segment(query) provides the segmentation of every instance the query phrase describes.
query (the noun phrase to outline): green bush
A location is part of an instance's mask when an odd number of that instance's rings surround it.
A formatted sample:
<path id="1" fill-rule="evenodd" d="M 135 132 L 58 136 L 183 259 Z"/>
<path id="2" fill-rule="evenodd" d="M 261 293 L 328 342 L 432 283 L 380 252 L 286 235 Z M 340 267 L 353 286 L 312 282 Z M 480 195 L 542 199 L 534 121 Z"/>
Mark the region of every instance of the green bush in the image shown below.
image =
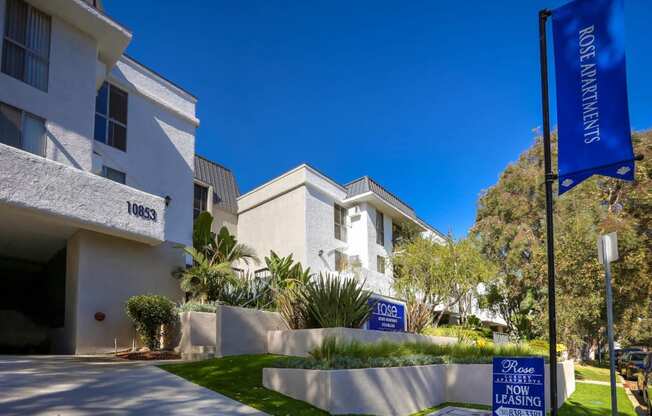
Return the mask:
<path id="1" fill-rule="evenodd" d="M 177 318 L 176 309 L 174 303 L 164 296 L 154 295 L 141 295 L 130 297 L 126 303 L 126 312 L 129 317 L 134 323 L 138 334 L 145 345 L 152 350 L 159 349 L 159 338 L 161 334 L 161 326 L 165 325 L 168 326 L 175 322 Z"/>
<path id="2" fill-rule="evenodd" d="M 180 304 L 177 308 L 177 312 L 181 313 L 186 312 L 205 312 L 212 313 L 216 312 L 217 305 L 214 303 L 201 303 L 193 300 Z"/>
<path id="3" fill-rule="evenodd" d="M 490 330 L 488 334 L 485 330 L 476 329 L 460 326 L 441 326 L 437 327 L 429 327 L 422 331 L 423 335 L 454 337 L 458 338 L 458 341 L 464 343 L 472 343 L 483 342 L 488 340 L 492 340 L 492 335 Z"/>
<path id="4" fill-rule="evenodd" d="M 324 328 L 337 327 L 360 328 L 368 318 L 373 308 L 369 301 L 371 294 L 363 289 L 363 284 L 352 278 L 345 278 L 335 275 L 320 273 L 318 278 L 305 284 L 300 291 L 300 296 L 307 315 L 305 319 L 309 326 Z"/>
<path id="5" fill-rule="evenodd" d="M 492 345 L 480 345 L 462 344 L 442 345 L 427 343 L 394 343 L 385 341 L 369 344 L 365 344 L 355 341 L 342 343 L 332 337 L 324 338 L 320 347 L 316 348 L 310 352 L 310 357 L 304 358 L 292 358 L 280 361 L 277 367 L 293 368 L 324 369 L 367 368 L 424 365 L 444 363 L 460 363 L 464 364 L 477 363 L 491 363 L 494 356 L 532 356 L 538 354 L 527 346 L 522 344 Z"/>

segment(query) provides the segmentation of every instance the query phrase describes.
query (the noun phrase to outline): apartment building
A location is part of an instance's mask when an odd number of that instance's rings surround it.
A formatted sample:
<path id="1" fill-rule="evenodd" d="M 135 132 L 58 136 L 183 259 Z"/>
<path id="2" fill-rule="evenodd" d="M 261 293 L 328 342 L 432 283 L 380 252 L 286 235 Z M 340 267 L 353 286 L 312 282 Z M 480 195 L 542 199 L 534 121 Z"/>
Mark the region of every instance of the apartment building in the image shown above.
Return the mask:
<path id="1" fill-rule="evenodd" d="M 393 251 L 393 230 L 396 223 L 409 222 L 431 236 L 442 241 L 444 237 L 436 230 L 420 219 L 412 208 L 375 181 L 366 176 L 344 185 L 338 183 L 305 163 L 238 197 L 237 237 L 239 241 L 253 247 L 260 257 L 267 256 L 272 249 L 282 256 L 292 254 L 297 261 L 317 272 L 353 273 L 365 281 L 368 288 L 378 294 L 391 295 L 391 284 L 392 270 L 388 260 Z"/>
<path id="2" fill-rule="evenodd" d="M 132 32 L 105 14 L 99 0 L 0 0 L 0 32 L 2 36 L 0 83 L 0 285 L 0 348 L 10 349 L 27 343 L 37 352 L 94 353 L 132 346 L 134 329 L 124 312 L 124 302 L 131 294 L 156 293 L 180 300 L 183 295 L 170 272 L 185 265 L 185 258 L 178 246 L 191 244 L 195 131 L 199 124 L 195 113 L 196 97 L 124 53 L 132 38 Z"/>

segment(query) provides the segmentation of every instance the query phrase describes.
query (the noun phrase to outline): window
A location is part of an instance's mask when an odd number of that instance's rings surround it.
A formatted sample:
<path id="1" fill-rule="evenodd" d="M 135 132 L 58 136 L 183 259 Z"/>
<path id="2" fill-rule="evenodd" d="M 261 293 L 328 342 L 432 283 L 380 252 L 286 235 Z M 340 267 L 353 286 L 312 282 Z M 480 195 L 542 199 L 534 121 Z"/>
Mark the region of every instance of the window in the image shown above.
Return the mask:
<path id="1" fill-rule="evenodd" d="M 377 272 L 384 274 L 385 272 L 385 258 L 382 256 L 377 256 Z"/>
<path id="2" fill-rule="evenodd" d="M 98 141 L 106 144 L 126 152 L 127 135 L 128 93 L 112 85 L 105 82 L 98 91 L 96 98 L 94 139 Z"/>
<path id="3" fill-rule="evenodd" d="M 336 250 L 334 253 L 335 253 L 335 270 L 338 272 L 343 272 L 347 270 L 348 266 L 348 256 L 340 251 Z"/>
<path id="4" fill-rule="evenodd" d="M 193 219 L 196 219 L 200 213 L 206 211 L 207 209 L 208 192 L 208 188 L 205 187 L 198 184 L 194 184 L 194 190 L 193 213 Z"/>
<path id="5" fill-rule="evenodd" d="M 126 175 L 125 173 L 109 167 L 103 165 L 102 170 L 102 176 L 113 181 L 123 184 L 126 184 Z"/>
<path id="6" fill-rule="evenodd" d="M 376 220 L 375 224 L 376 232 L 376 241 L 378 245 L 384 246 L 385 242 L 384 229 L 384 216 L 380 211 L 376 210 Z"/>
<path id="7" fill-rule="evenodd" d="M 48 85 L 51 20 L 49 16 L 32 7 L 22 0 L 7 0 L 6 9 L 5 32 L 4 37 L 2 59 L 2 72 L 47 92 Z"/>
<path id="8" fill-rule="evenodd" d="M 347 212 L 346 208 L 340 206 L 336 204 L 334 206 L 334 232 L 335 238 L 346 243 L 347 237 L 346 220 Z"/>
<path id="9" fill-rule="evenodd" d="M 0 103 L 0 142 L 29 152 L 41 156 L 45 156 L 45 125 L 44 120 L 30 114 L 14 107 Z"/>

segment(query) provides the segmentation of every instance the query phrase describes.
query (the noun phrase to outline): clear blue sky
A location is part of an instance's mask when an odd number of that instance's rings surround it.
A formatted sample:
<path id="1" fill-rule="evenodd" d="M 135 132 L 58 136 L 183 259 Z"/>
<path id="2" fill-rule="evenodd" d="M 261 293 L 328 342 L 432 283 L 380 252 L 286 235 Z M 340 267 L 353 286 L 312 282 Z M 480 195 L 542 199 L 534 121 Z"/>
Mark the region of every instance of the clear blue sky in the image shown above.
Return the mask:
<path id="1" fill-rule="evenodd" d="M 104 0 L 108 14 L 135 32 L 128 53 L 199 97 L 198 114 L 202 124 L 197 132 L 197 152 L 233 169 L 243 193 L 302 162 L 310 163 L 342 184 L 368 174 L 416 209 L 418 214 L 441 231 L 464 235 L 474 221 L 478 194 L 496 182 L 501 171 L 533 142 L 532 130 L 541 124 L 540 107 L 537 10 L 544 7 L 555 7 L 565 2 L 557 0 L 465 1 L 450 0 L 410 1 L 308 1 Z M 652 2 L 648 0 L 626 0 L 628 76 L 632 127 L 638 129 L 652 127 Z"/>

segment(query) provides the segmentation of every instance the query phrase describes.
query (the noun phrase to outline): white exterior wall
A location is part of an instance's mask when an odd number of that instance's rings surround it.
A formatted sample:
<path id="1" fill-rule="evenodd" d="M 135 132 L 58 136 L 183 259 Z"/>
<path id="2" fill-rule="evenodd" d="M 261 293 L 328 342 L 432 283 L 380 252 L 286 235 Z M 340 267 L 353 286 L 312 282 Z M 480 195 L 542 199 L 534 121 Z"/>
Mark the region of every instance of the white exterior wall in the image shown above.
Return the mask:
<path id="1" fill-rule="evenodd" d="M 46 152 L 47 158 L 88 171 L 92 168 L 92 156 L 95 100 L 96 92 L 95 86 L 97 62 L 97 47 L 95 41 L 60 19 L 52 17 L 48 91 L 44 92 L 26 83 L 0 72 L 0 101 L 4 102 L 31 113 L 46 120 Z M 6 0 L 0 0 L 0 32 L 4 40 L 4 30 L 6 6 Z"/>
<path id="2" fill-rule="evenodd" d="M 69 271 L 67 277 L 67 295 L 72 292 L 76 295 L 66 301 L 66 317 L 75 317 L 69 329 L 66 320 L 66 332 L 73 335 L 74 349 L 65 352 L 80 354 L 105 353 L 114 351 L 114 340 L 117 340 L 118 348 L 131 348 L 133 338 L 139 343 L 132 324 L 125 312 L 125 302 L 131 296 L 145 294 L 158 294 L 166 296 L 177 303 L 184 299 L 178 281 L 172 276 L 172 272 L 186 263 L 183 253 L 170 242 L 155 247 L 97 233 L 82 230 L 72 237 L 68 246 L 69 266 L 75 267 L 74 271 Z M 106 314 L 106 319 L 101 322 L 95 320 L 94 316 L 97 311 Z"/>
<path id="3" fill-rule="evenodd" d="M 334 229 L 334 206 L 336 200 L 322 191 L 312 186 L 307 186 L 306 221 L 306 265 L 310 267 L 313 272 L 317 273 L 321 271 L 335 273 L 335 251 L 339 250 L 346 254 L 348 250 L 346 243 L 335 238 Z M 321 249 L 323 251 L 322 256 L 319 255 Z"/>
<path id="4" fill-rule="evenodd" d="M 94 140 L 94 150 L 99 154 L 103 164 L 126 173 L 126 184 L 130 186 L 161 197 L 170 196 L 172 201 L 166 210 L 166 240 L 189 245 L 192 241 L 192 209 L 194 165 L 194 139 L 196 124 L 194 116 L 194 99 L 183 92 L 176 93 L 162 81 L 144 77 L 142 68 L 127 58 L 122 58 L 111 72 L 109 81 L 128 93 L 127 147 L 125 152 Z M 174 111 L 171 106 L 179 102 L 185 103 L 179 111 Z"/>
<path id="5" fill-rule="evenodd" d="M 178 302 L 182 296 L 178 282 L 170 273 L 185 264 L 184 254 L 175 245 L 192 243 L 192 204 L 195 130 L 199 123 L 195 116 L 196 98 L 125 56 L 106 75 L 106 68 L 98 59 L 98 46 L 113 42 L 101 37 L 103 28 L 97 28 L 100 38 L 90 37 L 96 22 L 72 2 L 52 13 L 80 17 L 73 25 L 52 15 L 48 89 L 47 93 L 0 72 L 0 101 L 45 119 L 46 135 L 46 159 L 0 144 L 0 147 L 0 221 L 4 210 L 24 209 L 75 233 L 50 237 L 67 240 L 66 302 L 64 335 L 67 352 L 88 353 L 113 351 L 115 338 L 119 347 L 130 347 L 134 335 L 133 328 L 124 311 L 124 304 L 129 296 L 141 294 L 163 294 Z M 95 103 L 97 89 L 105 77 L 128 94 L 127 151 L 123 152 L 93 140 Z M 127 200 L 156 209 L 159 219 L 157 223 L 127 213 Z M 126 186 L 95 175 L 102 164 L 126 173 Z M 6 0 L 0 0 L 0 33 L 4 35 Z M 103 312 L 108 317 L 101 323 L 94 319 L 95 312 Z M 171 196 L 171 204 L 166 207 L 164 201 L 165 196 Z M 21 237 L 28 243 L 29 235 L 26 231 Z M 81 32 L 77 27 L 85 27 L 89 34 Z M 35 2 L 46 8 L 50 3 Z M 114 45 L 113 52 L 123 50 Z M 24 229 L 29 231 L 30 224 L 24 224 Z"/>
<path id="6" fill-rule="evenodd" d="M 250 268 L 255 269 L 264 267 L 264 257 L 269 256 L 270 250 L 274 250 L 279 256 L 286 256 L 292 254 L 296 261 L 306 264 L 306 195 L 307 191 L 304 186 L 300 186 L 262 204 L 240 213 L 238 217 L 237 232 L 239 242 L 248 245 L 254 249 L 261 262 L 259 266 L 254 265 Z"/>
<path id="7" fill-rule="evenodd" d="M 377 209 L 369 204 L 365 204 L 365 208 L 367 223 L 367 239 L 366 239 L 368 258 L 367 262 L 363 264 L 364 269 L 363 273 L 369 287 L 376 292 L 385 295 L 392 295 L 391 286 L 391 278 L 392 274 L 390 264 L 386 261 L 384 274 L 377 272 L 377 256 L 383 256 L 387 261 L 393 252 L 392 237 L 392 218 L 385 212 L 383 216 L 384 222 L 383 226 L 384 230 L 384 245 L 377 244 L 377 234 L 375 226 L 376 216 Z"/>

